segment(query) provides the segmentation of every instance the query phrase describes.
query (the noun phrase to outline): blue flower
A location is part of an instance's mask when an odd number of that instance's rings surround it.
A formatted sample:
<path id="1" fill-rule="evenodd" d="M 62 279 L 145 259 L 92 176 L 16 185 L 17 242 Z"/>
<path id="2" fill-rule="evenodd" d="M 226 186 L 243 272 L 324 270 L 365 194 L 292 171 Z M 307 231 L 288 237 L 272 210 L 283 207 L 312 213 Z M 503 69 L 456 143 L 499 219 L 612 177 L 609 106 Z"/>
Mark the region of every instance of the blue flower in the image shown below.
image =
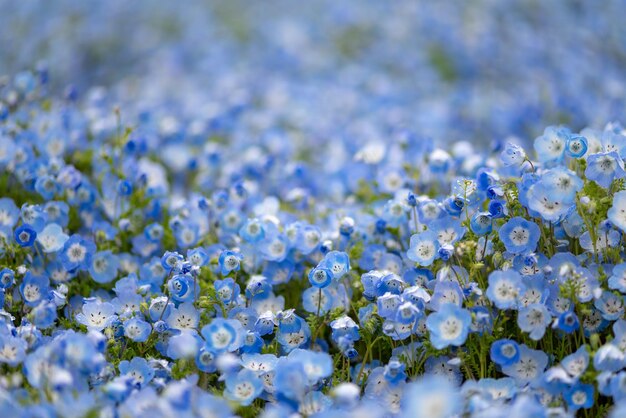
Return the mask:
<path id="1" fill-rule="evenodd" d="M 430 333 L 430 340 L 434 347 L 438 349 L 442 349 L 451 345 L 456 346 L 460 346 L 466 341 L 471 323 L 471 315 L 468 311 L 453 304 L 445 304 L 440 307 L 439 311 L 430 314 L 427 318 L 426 325 Z"/>
<path id="2" fill-rule="evenodd" d="M 137 342 L 145 342 L 149 337 L 151 333 L 152 329 L 151 325 L 147 322 L 140 318 L 136 316 L 124 322 L 124 335 L 131 340 Z"/>
<path id="3" fill-rule="evenodd" d="M 331 322 L 330 325 L 332 332 L 332 338 L 336 343 L 340 337 L 344 337 L 346 336 L 352 340 L 352 341 L 356 341 L 360 339 L 359 331 L 359 327 L 351 318 L 347 316 L 343 316 Z"/>
<path id="4" fill-rule="evenodd" d="M 622 178 L 626 176 L 626 172 L 624 170 L 624 163 L 618 154 L 614 151 L 612 152 L 591 154 L 587 158 L 587 166 L 585 170 L 585 175 L 587 179 L 595 181 L 596 183 L 605 188 L 609 188 L 614 179 Z"/>
<path id="5" fill-rule="evenodd" d="M 24 302 L 28 306 L 35 307 L 48 296 L 49 288 L 49 279 L 44 276 L 39 276 L 32 274 L 29 270 L 24 277 L 20 285 L 19 290 Z"/>
<path id="6" fill-rule="evenodd" d="M 0 199 L 0 225 L 8 227 L 13 228 L 19 219 L 20 212 L 14 202 L 11 198 L 4 197 Z"/>
<path id="7" fill-rule="evenodd" d="M 547 354 L 540 350 L 533 350 L 523 344 L 519 346 L 520 350 L 519 359 L 513 363 L 502 367 L 502 372 L 507 375 L 515 379 L 520 383 L 523 384 L 535 381 L 540 378 L 546 367 L 548 362 L 548 358 Z"/>
<path id="8" fill-rule="evenodd" d="M 167 284 L 168 290 L 172 299 L 179 302 L 185 302 L 194 300 L 200 291 L 196 281 L 190 274 L 177 274 L 170 279 Z"/>
<path id="9" fill-rule="evenodd" d="M 311 285 L 319 288 L 323 288 L 327 286 L 332 282 L 333 276 L 332 272 L 330 270 L 322 268 L 313 268 L 309 273 L 308 278 Z"/>
<path id="10" fill-rule="evenodd" d="M 621 191 L 614 194 L 613 198 L 613 202 L 611 207 L 607 213 L 607 217 L 609 221 L 623 232 L 626 232 L 626 191 Z"/>
<path id="11" fill-rule="evenodd" d="M 400 416 L 403 418 L 442 418 L 459 415 L 463 408 L 463 400 L 460 393 L 453 384 L 446 379 L 438 376 L 427 375 L 407 385 L 401 400 L 401 409 Z"/>
<path id="12" fill-rule="evenodd" d="M 19 337 L 7 334 L 0 333 L 0 362 L 7 364 L 13 368 L 23 362 L 26 356 L 27 342 L 23 339 Z"/>
<path id="13" fill-rule="evenodd" d="M 406 254 L 408 258 L 421 266 L 430 266 L 437 256 L 440 244 L 435 233 L 431 231 L 427 231 L 422 233 L 412 235 L 410 241 L 410 247 Z"/>
<path id="14" fill-rule="evenodd" d="M 198 326 L 200 318 L 200 314 L 191 302 L 180 303 L 182 304 L 175 308 L 168 307 L 166 315 L 162 316 L 165 318 L 169 328 L 184 331 L 191 330 L 195 330 Z"/>
<path id="15" fill-rule="evenodd" d="M 500 309 L 511 309 L 516 307 L 518 303 L 518 300 L 525 288 L 522 282 L 521 277 L 515 270 L 508 270 L 506 271 L 495 271 L 490 274 L 488 278 L 489 285 L 486 292 L 486 296 Z"/>
<path id="16" fill-rule="evenodd" d="M 579 158 L 583 157 L 586 153 L 588 149 L 588 143 L 587 139 L 583 136 L 574 134 L 569 136 L 566 143 L 566 148 L 565 150 L 566 154 L 573 158 Z"/>
<path id="17" fill-rule="evenodd" d="M 516 144 L 509 142 L 508 141 L 500 155 L 500 159 L 505 166 L 519 166 L 527 159 L 526 154 L 523 148 Z"/>
<path id="18" fill-rule="evenodd" d="M 215 353 L 232 352 L 240 348 L 244 342 L 244 330 L 239 321 L 230 319 L 214 318 L 210 324 L 203 327 L 201 331 L 201 334 L 205 341 L 207 349 Z"/>
<path id="19" fill-rule="evenodd" d="M 556 162 L 562 159 L 566 148 L 567 141 L 570 135 L 568 131 L 561 127 L 550 126 L 545 129 L 543 134 L 535 139 L 534 144 L 534 148 L 537 154 L 537 158 L 542 162 Z"/>
<path id="20" fill-rule="evenodd" d="M 321 268 L 329 270 L 332 273 L 333 279 L 338 280 L 339 279 L 350 270 L 350 264 L 348 255 L 344 252 L 336 251 L 329 251 L 324 257 L 322 261 L 318 264 L 318 268 Z"/>
<path id="21" fill-rule="evenodd" d="M 64 267 L 67 271 L 82 270 L 88 270 L 92 257 L 95 252 L 96 248 L 95 244 L 90 240 L 85 239 L 78 235 L 72 235 L 65 243 L 62 250 L 59 254 L 59 258 Z"/>
<path id="22" fill-rule="evenodd" d="M 594 403 L 594 388 L 591 384 L 577 383 L 563 393 L 563 396 L 567 404 L 570 409 L 576 411 L 582 408 L 584 409 L 588 409 L 592 407 Z"/>
<path id="23" fill-rule="evenodd" d="M 221 275 L 228 275 L 232 271 L 239 271 L 240 267 L 240 263 L 243 258 L 243 256 L 239 253 L 227 250 L 225 250 L 220 254 L 219 259 L 219 264 L 221 271 Z"/>
<path id="24" fill-rule="evenodd" d="M 520 348 L 516 341 L 508 339 L 500 339 L 492 343 L 490 350 L 491 359 L 497 364 L 502 367 L 513 365 L 519 361 L 520 355 Z"/>
<path id="25" fill-rule="evenodd" d="M 39 243 L 44 253 L 56 253 L 62 249 L 69 238 L 69 236 L 63 232 L 63 228 L 59 224 L 53 223 L 49 223 L 37 236 L 37 243 Z"/>
<path id="26" fill-rule="evenodd" d="M 119 267 L 119 260 L 117 256 L 110 251 L 102 251 L 100 252 L 96 252 L 93 256 L 88 270 L 94 280 L 99 283 L 107 283 L 113 280 L 117 275 Z"/>
<path id="27" fill-rule="evenodd" d="M 34 243 L 37 237 L 37 233 L 33 227 L 28 224 L 23 224 L 15 229 L 14 234 L 14 238 L 18 245 L 22 247 L 31 247 Z"/>
<path id="28" fill-rule="evenodd" d="M 114 313 L 114 308 L 111 303 L 94 300 L 84 304 L 80 313 L 76 314 L 76 320 L 81 324 L 85 325 L 90 330 L 100 331 L 112 325 L 117 318 L 117 317 Z"/>
<path id="29" fill-rule="evenodd" d="M 530 338 L 536 341 L 542 338 L 548 325 L 552 319 L 549 310 L 542 304 L 538 303 L 534 303 L 519 309 L 517 323 L 522 331 L 530 333 Z"/>
<path id="30" fill-rule="evenodd" d="M 508 251 L 514 254 L 518 254 L 522 253 L 531 252 L 535 250 L 540 237 L 540 232 L 539 228 L 536 224 L 521 217 L 515 217 L 510 219 L 500 228 L 499 233 L 500 239 Z"/>
<path id="31" fill-rule="evenodd" d="M 154 377 L 155 373 L 153 368 L 149 364 L 147 360 L 142 357 L 133 357 L 131 361 L 125 360 L 121 361 L 118 366 L 121 374 L 129 376 L 137 383 L 141 386 L 147 385 Z"/>

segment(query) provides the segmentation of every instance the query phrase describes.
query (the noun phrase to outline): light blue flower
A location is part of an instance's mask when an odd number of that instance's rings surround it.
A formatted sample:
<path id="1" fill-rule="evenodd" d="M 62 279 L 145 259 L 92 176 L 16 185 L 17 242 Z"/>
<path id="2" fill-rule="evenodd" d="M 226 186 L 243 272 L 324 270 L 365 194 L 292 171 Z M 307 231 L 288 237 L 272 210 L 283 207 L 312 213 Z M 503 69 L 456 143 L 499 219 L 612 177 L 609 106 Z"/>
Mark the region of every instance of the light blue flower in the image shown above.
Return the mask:
<path id="1" fill-rule="evenodd" d="M 406 254 L 408 258 L 421 266 L 430 266 L 437 256 L 440 244 L 435 233 L 431 231 L 427 231 L 419 234 L 412 235 L 410 241 L 410 247 Z"/>
<path id="2" fill-rule="evenodd" d="M 468 311 L 453 304 L 445 304 L 440 307 L 439 311 L 431 313 L 426 320 L 426 325 L 430 333 L 430 340 L 433 346 L 438 349 L 442 349 L 451 345 L 456 346 L 460 346 L 466 341 L 472 320 L 471 315 Z"/>
<path id="3" fill-rule="evenodd" d="M 522 253 L 531 252 L 535 250 L 540 237 L 540 229 L 536 224 L 521 217 L 515 217 L 510 219 L 500 228 L 499 233 L 500 239 L 508 251 L 514 254 L 518 254 Z"/>

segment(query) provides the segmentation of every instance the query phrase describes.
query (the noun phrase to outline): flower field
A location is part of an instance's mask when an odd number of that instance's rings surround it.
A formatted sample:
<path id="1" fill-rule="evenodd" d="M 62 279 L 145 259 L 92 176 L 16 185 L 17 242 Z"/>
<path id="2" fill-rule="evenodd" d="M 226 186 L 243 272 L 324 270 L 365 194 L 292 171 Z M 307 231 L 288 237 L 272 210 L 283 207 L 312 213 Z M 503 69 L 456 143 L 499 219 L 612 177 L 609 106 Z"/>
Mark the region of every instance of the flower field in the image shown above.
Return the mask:
<path id="1" fill-rule="evenodd" d="M 36 1 L 0 1 L 0 75 L 0 326 L 0 417 L 56 418 L 262 417 L 267 418 L 626 417 L 626 129 L 619 120 L 626 121 L 626 3 L 620 0 L 560 2 L 475 0 L 466 2 L 288 1 Z"/>

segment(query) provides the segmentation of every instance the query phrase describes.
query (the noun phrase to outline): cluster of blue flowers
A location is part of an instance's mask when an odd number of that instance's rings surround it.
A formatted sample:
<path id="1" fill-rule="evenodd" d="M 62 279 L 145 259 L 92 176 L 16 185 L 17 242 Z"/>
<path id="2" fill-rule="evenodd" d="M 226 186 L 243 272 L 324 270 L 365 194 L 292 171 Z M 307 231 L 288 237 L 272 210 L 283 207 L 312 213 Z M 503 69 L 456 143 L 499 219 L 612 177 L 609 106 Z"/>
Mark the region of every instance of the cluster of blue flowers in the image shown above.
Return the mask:
<path id="1" fill-rule="evenodd" d="M 296 414 L 320 417 L 349 416 L 574 416 L 578 410 L 621 417 L 626 409 L 626 324 L 624 317 L 626 270 L 622 241 L 626 228 L 626 130 L 618 122 L 574 132 L 563 126 L 550 126 L 534 141 L 534 154 L 514 140 L 504 142 L 496 154 L 479 154 L 468 142 L 453 143 L 448 151 L 398 135 L 383 148 L 368 142 L 355 152 L 347 169 L 319 166 L 305 158 L 297 162 L 265 140 L 242 156 L 224 140 L 230 129 L 204 124 L 193 135 L 171 120 L 166 128 L 148 112 L 130 121 L 101 94 L 79 100 L 46 96 L 47 72 L 18 73 L 2 90 L 0 235 L 2 268 L 0 272 L 0 410 L 4 416 L 170 416 L 181 413 L 190 415 L 287 417 Z M 192 135 L 193 154 L 179 151 L 168 138 Z M 158 153 L 163 146 L 174 160 Z M 359 174 L 357 179 L 343 177 L 348 172 Z"/>
<path id="2" fill-rule="evenodd" d="M 279 0 L 247 4 L 190 0 L 184 7 L 167 1 L 16 2 L 12 13 L 0 14 L 0 42 L 22 32 L 19 48 L 0 49 L 0 70 L 14 75 L 0 77 L 0 417 L 144 417 L 385 418 L 626 416 L 626 128 L 616 121 L 626 110 L 623 68 L 626 46 L 621 0 L 597 2 L 435 2 L 323 1 L 302 5 Z"/>

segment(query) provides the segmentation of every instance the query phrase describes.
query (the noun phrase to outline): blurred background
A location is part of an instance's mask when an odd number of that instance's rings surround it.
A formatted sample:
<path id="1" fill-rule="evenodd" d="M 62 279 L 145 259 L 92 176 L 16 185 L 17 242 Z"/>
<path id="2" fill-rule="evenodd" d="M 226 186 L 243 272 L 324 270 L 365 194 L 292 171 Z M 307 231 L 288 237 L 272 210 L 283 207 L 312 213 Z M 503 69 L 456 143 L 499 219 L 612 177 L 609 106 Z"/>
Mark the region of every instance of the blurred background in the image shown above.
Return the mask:
<path id="1" fill-rule="evenodd" d="M 483 145 L 512 134 L 533 139 L 548 124 L 566 123 L 576 130 L 588 125 L 600 127 L 610 120 L 623 118 L 626 81 L 626 0 L 589 1 L 491 0 L 418 2 L 414 1 L 251 1 L 204 1 L 194 0 L 22 1 L 0 0 L 0 73 L 10 75 L 43 63 L 49 68 L 52 87 L 61 90 L 71 84 L 83 95 L 95 86 L 103 86 L 120 101 L 149 106 L 166 103 L 176 113 L 190 115 L 219 113 L 225 105 L 230 109 L 252 105 L 264 110 L 254 114 L 259 127 L 279 120 L 319 136 L 344 135 L 366 139 L 384 136 L 389 129 L 403 127 L 440 141 L 470 140 Z"/>

